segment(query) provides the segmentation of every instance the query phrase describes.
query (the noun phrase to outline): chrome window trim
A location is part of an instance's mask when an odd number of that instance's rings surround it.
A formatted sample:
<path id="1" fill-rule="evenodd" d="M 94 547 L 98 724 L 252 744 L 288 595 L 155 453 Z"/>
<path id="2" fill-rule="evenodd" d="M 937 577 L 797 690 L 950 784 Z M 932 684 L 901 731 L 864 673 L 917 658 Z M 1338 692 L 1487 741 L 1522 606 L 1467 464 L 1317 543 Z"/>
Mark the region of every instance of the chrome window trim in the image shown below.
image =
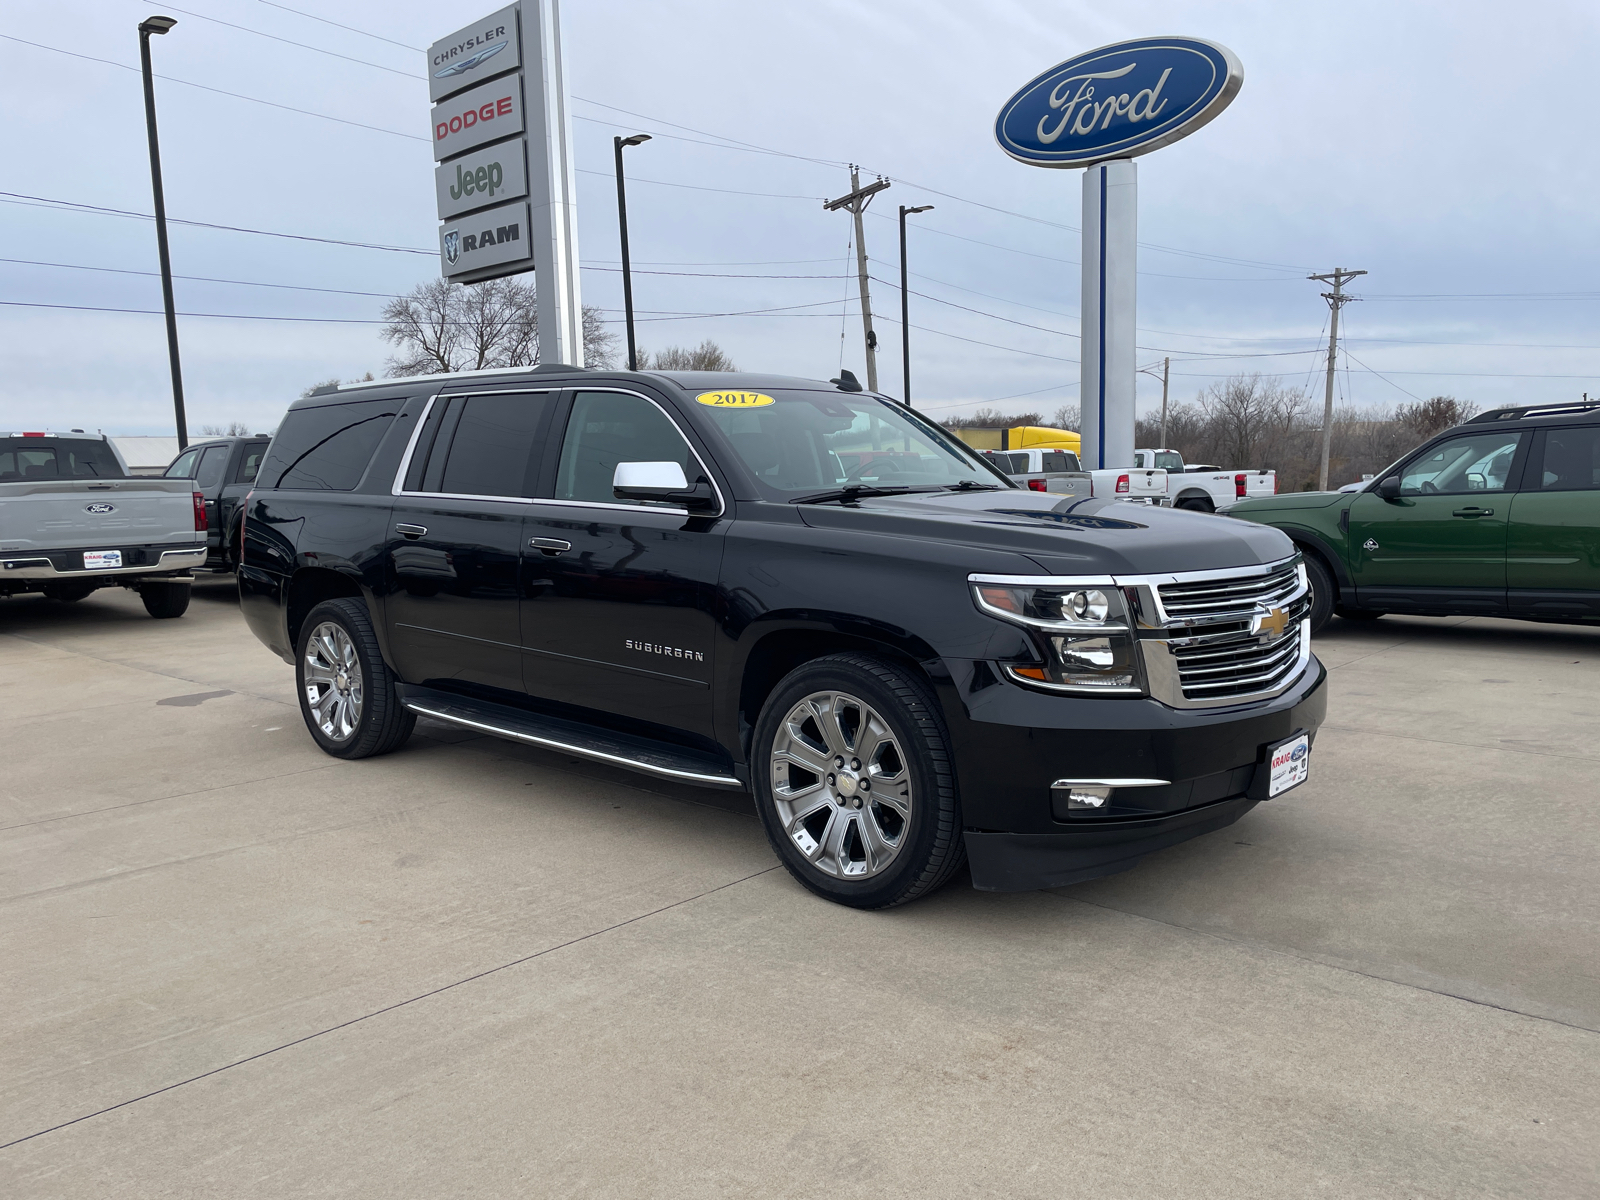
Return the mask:
<path id="1" fill-rule="evenodd" d="M 975 573 L 967 575 L 969 586 L 980 584 L 1027 587 L 1113 587 L 1122 591 L 1139 634 L 1136 639 L 1149 697 L 1173 709 L 1202 710 L 1254 703 L 1280 695 L 1300 681 L 1312 660 L 1309 614 L 1300 622 L 1297 660 L 1279 685 L 1246 694 L 1208 699 L 1190 699 L 1184 696 L 1175 651 L 1209 642 L 1224 644 L 1240 635 L 1193 632 L 1207 625 L 1240 623 L 1243 614 L 1178 618 L 1166 613 L 1159 591 L 1164 584 L 1185 584 L 1269 576 L 1291 565 L 1296 568 L 1297 587 L 1282 603 L 1288 605 L 1299 601 L 1310 591 L 1302 555 L 1298 552 L 1273 562 L 1237 568 L 1131 575 L 999 575 Z M 1015 676 L 1006 663 L 998 663 L 1004 676 L 1020 685 L 1039 690 L 1061 691 L 1062 685 L 1049 685 Z M 1117 689 L 1105 688 L 1101 694 L 1118 695 Z M 1019 623 L 1014 616 L 989 615 Z"/>
<path id="2" fill-rule="evenodd" d="M 445 499 L 518 503 L 532 506 L 545 505 L 632 512 L 657 512 L 670 515 L 720 517 L 727 512 L 726 500 L 717 481 L 673 414 L 652 397 L 627 388 L 594 386 L 570 390 L 605 391 L 635 396 L 655 406 L 673 426 L 712 485 L 719 507 L 715 513 L 695 513 L 683 507 L 572 500 L 549 497 L 493 496 L 405 490 L 403 485 L 410 468 L 418 441 L 435 404 L 455 396 L 495 395 L 513 393 L 559 394 L 571 385 L 559 387 L 527 387 L 445 392 L 436 392 L 429 397 L 416 422 L 391 487 L 391 496 L 415 499 Z"/>

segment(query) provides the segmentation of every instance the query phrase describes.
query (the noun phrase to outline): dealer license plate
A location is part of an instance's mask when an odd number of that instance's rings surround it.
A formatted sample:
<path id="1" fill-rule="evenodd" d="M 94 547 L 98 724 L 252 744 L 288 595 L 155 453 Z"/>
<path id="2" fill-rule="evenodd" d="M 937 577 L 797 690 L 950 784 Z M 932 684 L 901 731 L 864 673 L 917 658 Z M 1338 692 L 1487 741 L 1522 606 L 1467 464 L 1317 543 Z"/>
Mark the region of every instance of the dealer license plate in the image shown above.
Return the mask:
<path id="1" fill-rule="evenodd" d="M 1309 735 L 1302 734 L 1271 747 L 1269 751 L 1269 780 L 1268 797 L 1275 797 L 1307 781 L 1309 770 Z"/>
<path id="2" fill-rule="evenodd" d="M 84 570 L 101 570 L 121 568 L 123 564 L 122 552 L 117 549 L 107 551 L 84 551 L 83 556 Z"/>

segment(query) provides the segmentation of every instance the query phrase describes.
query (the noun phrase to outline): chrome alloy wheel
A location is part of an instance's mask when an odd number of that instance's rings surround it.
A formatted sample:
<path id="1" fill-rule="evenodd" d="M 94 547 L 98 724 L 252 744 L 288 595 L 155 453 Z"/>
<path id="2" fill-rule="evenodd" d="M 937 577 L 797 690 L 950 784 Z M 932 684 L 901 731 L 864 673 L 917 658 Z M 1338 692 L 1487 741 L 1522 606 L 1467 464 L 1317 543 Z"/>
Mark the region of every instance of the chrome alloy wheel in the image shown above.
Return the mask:
<path id="1" fill-rule="evenodd" d="M 305 650 L 304 673 L 305 699 L 316 723 L 323 735 L 335 742 L 346 742 L 356 733 L 362 716 L 364 695 L 362 671 L 356 649 L 347 631 L 336 622 L 322 622 L 312 631 Z"/>
<path id="2" fill-rule="evenodd" d="M 831 877 L 849 880 L 868 879 L 886 870 L 905 843 L 911 818 L 913 799 L 908 765 L 897 740 L 884 719 L 862 700 L 844 693 L 828 691 L 809 694 L 790 710 L 778 727 L 771 750 L 771 781 L 778 818 L 788 837 L 810 863 Z"/>

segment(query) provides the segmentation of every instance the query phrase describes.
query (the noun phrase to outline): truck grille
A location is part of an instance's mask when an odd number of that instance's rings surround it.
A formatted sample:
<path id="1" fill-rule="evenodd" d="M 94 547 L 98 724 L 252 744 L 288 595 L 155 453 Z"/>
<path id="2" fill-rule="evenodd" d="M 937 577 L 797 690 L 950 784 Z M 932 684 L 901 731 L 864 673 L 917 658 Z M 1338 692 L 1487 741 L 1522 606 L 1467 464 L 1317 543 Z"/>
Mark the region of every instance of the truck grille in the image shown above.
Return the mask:
<path id="1" fill-rule="evenodd" d="M 1214 701 L 1274 690 L 1291 679 L 1299 665 L 1301 644 L 1300 623 L 1304 613 L 1302 604 L 1296 606 L 1288 632 L 1273 643 L 1260 644 L 1255 638 L 1172 650 L 1183 694 L 1189 701 Z"/>
<path id="2" fill-rule="evenodd" d="M 1291 560 L 1278 566 L 1268 574 L 1200 581 L 1161 584 L 1158 589 L 1163 610 L 1172 618 L 1226 619 L 1236 615 L 1242 620 L 1248 619 L 1258 605 L 1280 606 L 1299 589 L 1298 569 L 1295 561 Z"/>

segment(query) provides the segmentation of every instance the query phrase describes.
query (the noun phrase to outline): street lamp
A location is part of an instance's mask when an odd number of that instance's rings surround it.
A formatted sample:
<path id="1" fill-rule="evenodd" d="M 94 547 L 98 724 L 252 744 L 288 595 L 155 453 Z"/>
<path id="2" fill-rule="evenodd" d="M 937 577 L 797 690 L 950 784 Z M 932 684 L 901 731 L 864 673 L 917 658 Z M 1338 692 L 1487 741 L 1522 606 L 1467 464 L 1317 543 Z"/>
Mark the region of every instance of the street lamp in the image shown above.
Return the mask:
<path id="1" fill-rule="evenodd" d="M 631 288 L 631 273 L 627 224 L 623 155 L 623 148 L 639 145 L 651 139 L 651 135 L 637 134 L 625 138 L 614 137 L 615 166 L 617 189 L 628 362 L 628 370 L 637 371 L 637 363 L 633 307 Z"/>
<path id="2" fill-rule="evenodd" d="M 187 447 L 187 432 L 164 200 L 161 172 L 149 39 L 152 34 L 164 35 L 178 23 L 174 18 L 159 15 L 149 17 L 138 25 L 155 215 L 174 405 L 179 449 Z"/>
<path id="3" fill-rule="evenodd" d="M 901 283 L 903 381 L 903 401 L 907 407 L 911 407 L 909 349 L 908 286 L 906 243 L 906 216 L 933 210 L 933 205 L 910 207 L 901 205 L 899 209 L 899 224 Z"/>

